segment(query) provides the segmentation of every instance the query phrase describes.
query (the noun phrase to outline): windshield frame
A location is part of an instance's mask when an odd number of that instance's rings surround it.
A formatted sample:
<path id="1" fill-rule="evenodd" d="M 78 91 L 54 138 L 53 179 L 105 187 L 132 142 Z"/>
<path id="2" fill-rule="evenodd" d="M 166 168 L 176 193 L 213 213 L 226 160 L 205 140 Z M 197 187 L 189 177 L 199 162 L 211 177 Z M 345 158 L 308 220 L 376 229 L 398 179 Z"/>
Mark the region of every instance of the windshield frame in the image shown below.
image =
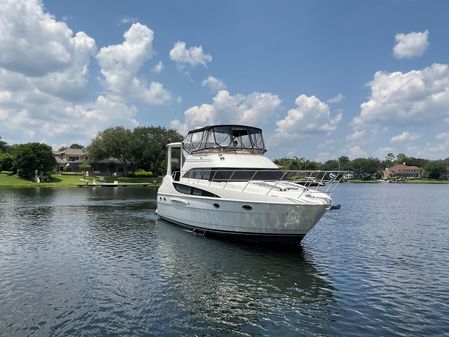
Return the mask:
<path id="1" fill-rule="evenodd" d="M 220 152 L 229 151 L 262 154 L 267 151 L 265 145 L 261 129 L 255 127 L 239 125 L 214 125 L 190 131 L 183 141 L 183 148 L 187 153 L 191 154 L 202 151 L 215 151 Z"/>

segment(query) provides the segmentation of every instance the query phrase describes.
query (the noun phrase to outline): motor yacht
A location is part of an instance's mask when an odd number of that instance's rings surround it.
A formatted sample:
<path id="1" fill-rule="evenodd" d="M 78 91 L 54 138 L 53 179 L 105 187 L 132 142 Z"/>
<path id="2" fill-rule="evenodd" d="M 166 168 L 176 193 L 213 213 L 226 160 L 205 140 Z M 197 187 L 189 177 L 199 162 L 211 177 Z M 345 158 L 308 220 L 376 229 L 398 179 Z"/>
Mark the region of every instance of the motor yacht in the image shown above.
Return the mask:
<path id="1" fill-rule="evenodd" d="M 283 170 L 265 156 L 266 149 L 261 129 L 255 127 L 238 125 L 213 125 L 190 131 L 182 142 L 167 144 L 167 172 L 157 193 L 157 214 L 163 219 L 183 227 L 208 235 L 217 235 L 261 242 L 274 242 L 299 243 L 332 205 L 331 194 L 344 175 L 344 171 L 329 171 Z"/>

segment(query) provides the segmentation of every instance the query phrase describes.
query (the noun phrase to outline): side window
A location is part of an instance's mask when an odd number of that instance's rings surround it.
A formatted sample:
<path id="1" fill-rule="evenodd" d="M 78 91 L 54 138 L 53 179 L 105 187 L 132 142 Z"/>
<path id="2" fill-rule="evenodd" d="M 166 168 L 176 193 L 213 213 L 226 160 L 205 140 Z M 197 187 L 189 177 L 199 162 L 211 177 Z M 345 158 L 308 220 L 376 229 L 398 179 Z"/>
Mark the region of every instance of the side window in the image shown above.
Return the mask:
<path id="1" fill-rule="evenodd" d="M 193 187 L 177 183 L 173 183 L 174 187 L 179 193 L 191 195 L 204 196 L 210 197 L 219 198 L 219 196 L 207 191 Z"/>

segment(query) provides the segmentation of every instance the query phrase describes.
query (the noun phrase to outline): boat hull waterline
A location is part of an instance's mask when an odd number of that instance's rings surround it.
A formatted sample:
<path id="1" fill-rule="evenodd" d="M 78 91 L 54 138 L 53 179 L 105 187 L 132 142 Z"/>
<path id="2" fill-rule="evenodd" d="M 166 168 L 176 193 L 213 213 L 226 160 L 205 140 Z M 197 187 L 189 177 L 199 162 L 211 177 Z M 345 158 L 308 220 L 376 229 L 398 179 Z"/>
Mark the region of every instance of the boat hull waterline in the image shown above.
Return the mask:
<path id="1" fill-rule="evenodd" d="M 231 237 L 233 236 L 257 241 L 257 239 L 264 241 L 292 241 L 299 242 L 315 225 L 326 211 L 329 205 L 299 205 L 272 203 L 263 203 L 227 200 L 212 200 L 208 198 L 194 197 L 182 197 L 166 194 L 158 193 L 158 215 L 163 219 L 188 228 L 196 229 L 205 234 L 214 234 Z"/>

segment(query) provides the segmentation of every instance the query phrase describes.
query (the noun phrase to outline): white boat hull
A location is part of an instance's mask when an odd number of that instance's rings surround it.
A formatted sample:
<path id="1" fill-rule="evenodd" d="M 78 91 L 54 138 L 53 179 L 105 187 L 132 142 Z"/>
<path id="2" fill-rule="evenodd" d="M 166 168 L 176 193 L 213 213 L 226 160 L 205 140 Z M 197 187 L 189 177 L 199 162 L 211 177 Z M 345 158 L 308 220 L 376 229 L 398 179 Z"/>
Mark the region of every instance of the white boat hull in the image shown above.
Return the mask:
<path id="1" fill-rule="evenodd" d="M 246 238 L 259 239 L 264 238 L 269 241 L 275 241 L 291 239 L 298 243 L 313 227 L 326 211 L 327 205 L 311 205 L 252 202 L 206 198 L 202 197 L 173 195 L 172 194 L 158 193 L 158 215 L 164 219 L 185 227 L 196 229 L 206 234 L 216 234 L 238 236 Z"/>

